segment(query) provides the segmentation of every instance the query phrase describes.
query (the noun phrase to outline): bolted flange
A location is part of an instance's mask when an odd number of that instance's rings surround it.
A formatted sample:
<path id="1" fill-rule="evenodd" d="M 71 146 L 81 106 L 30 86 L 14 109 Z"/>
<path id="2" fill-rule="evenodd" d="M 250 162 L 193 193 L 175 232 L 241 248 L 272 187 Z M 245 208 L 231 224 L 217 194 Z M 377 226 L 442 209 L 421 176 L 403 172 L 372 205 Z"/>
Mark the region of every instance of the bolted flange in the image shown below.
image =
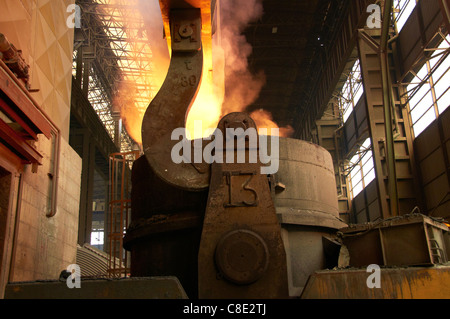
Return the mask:
<path id="1" fill-rule="evenodd" d="M 242 229 L 238 229 L 230 232 L 224 235 L 217 244 L 215 254 L 215 259 L 220 275 L 227 280 L 239 285 L 247 285 L 255 282 L 263 276 L 267 269 L 269 262 L 269 253 L 268 248 L 263 238 L 253 231 Z"/>

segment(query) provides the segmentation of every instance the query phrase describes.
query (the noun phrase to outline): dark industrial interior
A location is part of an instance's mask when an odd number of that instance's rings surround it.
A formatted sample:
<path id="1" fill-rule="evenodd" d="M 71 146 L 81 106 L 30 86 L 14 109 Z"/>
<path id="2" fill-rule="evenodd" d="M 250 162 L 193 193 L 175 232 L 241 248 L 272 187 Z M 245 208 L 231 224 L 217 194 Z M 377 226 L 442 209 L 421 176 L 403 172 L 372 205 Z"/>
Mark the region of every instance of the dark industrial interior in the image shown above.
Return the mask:
<path id="1" fill-rule="evenodd" d="M 450 4 L 448 0 L 21 0 L 0 2 L 0 299 L 106 298 L 156 299 L 450 299 L 450 34 Z"/>

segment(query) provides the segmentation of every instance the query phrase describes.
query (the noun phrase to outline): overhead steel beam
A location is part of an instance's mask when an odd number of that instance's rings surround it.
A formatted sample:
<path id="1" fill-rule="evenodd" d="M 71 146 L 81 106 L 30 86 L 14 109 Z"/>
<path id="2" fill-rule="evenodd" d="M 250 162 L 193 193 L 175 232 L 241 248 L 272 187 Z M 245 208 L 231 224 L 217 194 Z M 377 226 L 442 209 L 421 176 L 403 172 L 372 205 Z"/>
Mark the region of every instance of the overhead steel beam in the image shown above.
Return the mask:
<path id="1" fill-rule="evenodd" d="M 450 32 L 450 5 L 449 0 L 440 0 L 441 11 L 443 16 L 444 22 L 446 26 L 448 32 Z"/>
<path id="2" fill-rule="evenodd" d="M 367 6 L 374 3 L 376 0 L 357 0 L 352 1 L 342 21 L 348 21 L 348 23 L 342 23 L 336 33 L 335 39 L 327 54 L 321 69 L 314 70 L 317 75 L 317 83 L 313 83 L 312 93 L 304 104 L 311 106 L 308 112 L 301 112 L 298 117 L 298 122 L 295 123 L 296 135 L 304 139 L 309 139 L 308 133 L 309 128 L 321 115 L 327 106 L 330 99 L 337 85 L 349 59 L 356 45 L 358 36 L 358 30 L 365 25 L 368 15 L 367 10 Z M 315 80 L 313 77 L 310 82 Z"/>

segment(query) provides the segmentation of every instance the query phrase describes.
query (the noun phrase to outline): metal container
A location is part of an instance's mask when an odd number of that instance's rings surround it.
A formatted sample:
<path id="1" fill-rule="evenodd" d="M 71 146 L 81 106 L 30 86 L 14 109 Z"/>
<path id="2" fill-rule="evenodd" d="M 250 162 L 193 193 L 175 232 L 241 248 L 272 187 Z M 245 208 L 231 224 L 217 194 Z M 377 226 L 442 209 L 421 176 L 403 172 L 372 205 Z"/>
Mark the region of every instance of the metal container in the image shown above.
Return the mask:
<path id="1" fill-rule="evenodd" d="M 349 265 L 352 267 L 364 267 L 372 264 L 376 264 L 382 266 L 407 266 L 430 265 L 446 263 L 449 261 L 449 254 L 448 243 L 445 236 L 449 232 L 449 228 L 440 219 L 414 213 L 406 215 L 393 217 L 378 221 L 364 224 L 351 225 L 340 230 L 343 243 L 349 251 Z"/>
<path id="2" fill-rule="evenodd" d="M 339 211 L 334 169 L 331 154 L 320 146 L 302 140 L 287 138 L 279 138 L 279 171 L 271 177 L 271 185 L 274 203 L 282 228 L 282 235 L 286 251 L 288 268 L 289 291 L 291 296 L 299 296 L 303 289 L 310 274 L 317 270 L 331 268 L 336 265 L 339 252 L 339 245 L 334 242 L 336 231 L 346 225 L 339 217 Z"/>
<path id="3" fill-rule="evenodd" d="M 131 199 L 132 219 L 124 238 L 124 248 L 131 251 L 131 267 L 130 271 L 132 277 L 171 276 L 176 276 L 190 298 L 195 298 L 197 294 L 197 259 L 204 215 L 208 194 L 207 190 L 200 192 L 192 192 L 181 190 L 169 185 L 156 176 L 149 165 L 146 158 L 143 156 L 134 162 L 132 170 L 132 184 Z"/>
<path id="4" fill-rule="evenodd" d="M 286 251 L 290 296 L 299 296 L 310 274 L 317 270 L 332 267 L 339 254 L 339 250 L 333 241 L 337 229 L 347 226 L 339 218 L 337 192 L 331 155 L 321 147 L 304 141 L 287 138 L 279 138 L 279 156 L 271 159 L 279 161 L 279 168 L 277 173 L 269 177 L 273 199 L 282 229 L 282 236 Z M 177 189 L 165 183 L 153 173 L 145 157 L 141 157 L 134 164 L 132 174 L 132 221 L 124 239 L 124 247 L 131 251 L 131 276 L 139 277 L 154 276 L 176 276 L 180 281 L 188 296 L 194 299 L 197 295 L 197 259 L 204 214 L 208 198 L 208 190 L 200 192 L 193 192 Z"/>

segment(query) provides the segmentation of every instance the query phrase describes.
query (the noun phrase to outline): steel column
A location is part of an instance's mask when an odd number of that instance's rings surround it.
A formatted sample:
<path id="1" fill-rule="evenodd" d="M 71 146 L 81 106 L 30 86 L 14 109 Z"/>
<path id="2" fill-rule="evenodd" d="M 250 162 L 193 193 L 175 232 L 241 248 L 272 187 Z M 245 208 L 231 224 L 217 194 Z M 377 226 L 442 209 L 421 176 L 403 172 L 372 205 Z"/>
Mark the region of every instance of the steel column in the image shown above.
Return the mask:
<path id="1" fill-rule="evenodd" d="M 388 55 L 388 43 L 393 0 L 386 0 L 384 3 L 384 10 L 382 23 L 381 38 L 379 49 L 381 72 L 383 96 L 384 115 L 385 125 L 386 148 L 388 183 L 388 188 L 390 211 L 391 216 L 397 216 L 399 213 L 397 184 L 396 176 L 395 155 L 393 131 L 393 127 L 392 123 L 394 114 L 393 109 L 392 91 Z"/>

